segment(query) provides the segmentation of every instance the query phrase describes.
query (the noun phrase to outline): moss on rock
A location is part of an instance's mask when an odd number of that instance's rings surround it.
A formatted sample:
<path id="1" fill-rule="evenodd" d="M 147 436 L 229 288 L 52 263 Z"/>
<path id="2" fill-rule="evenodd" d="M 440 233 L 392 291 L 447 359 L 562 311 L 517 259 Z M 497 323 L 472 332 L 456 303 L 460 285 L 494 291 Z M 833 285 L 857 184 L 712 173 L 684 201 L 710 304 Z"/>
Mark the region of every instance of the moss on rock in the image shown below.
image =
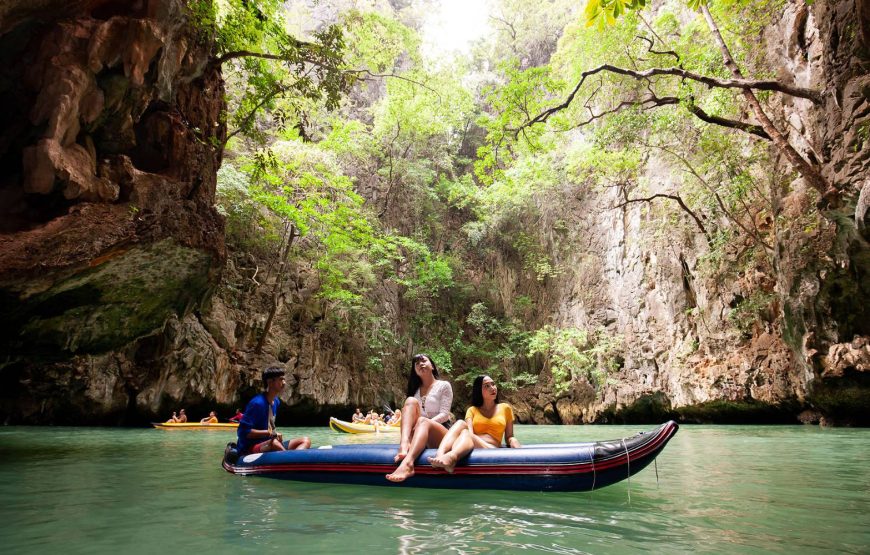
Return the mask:
<path id="1" fill-rule="evenodd" d="M 748 400 L 716 400 L 696 405 L 677 408 L 680 421 L 700 423 L 735 424 L 792 424 L 797 422 L 796 416 L 800 411 L 800 404 L 796 401 L 787 401 L 776 404 L 772 404 L 750 399 Z"/>
<path id="2" fill-rule="evenodd" d="M 823 414 L 827 423 L 841 425 L 849 425 L 870 426 L 870 413 L 868 409 L 870 405 L 870 375 L 853 371 L 848 371 L 840 378 L 813 381 L 810 393 L 807 398 L 808 403 Z"/>
<path id="3" fill-rule="evenodd" d="M 154 244 L 137 246 L 71 276 L 56 282 L 46 290 L 33 294 L 9 292 L 2 296 L 9 301 L 8 316 L 2 325 L 5 329 L 1 340 L 8 351 L 40 357 L 49 357 L 73 354 L 105 352 L 119 347 L 161 328 L 171 314 L 183 314 L 199 303 L 210 289 L 215 261 L 211 253 L 182 246 L 169 239 Z"/>

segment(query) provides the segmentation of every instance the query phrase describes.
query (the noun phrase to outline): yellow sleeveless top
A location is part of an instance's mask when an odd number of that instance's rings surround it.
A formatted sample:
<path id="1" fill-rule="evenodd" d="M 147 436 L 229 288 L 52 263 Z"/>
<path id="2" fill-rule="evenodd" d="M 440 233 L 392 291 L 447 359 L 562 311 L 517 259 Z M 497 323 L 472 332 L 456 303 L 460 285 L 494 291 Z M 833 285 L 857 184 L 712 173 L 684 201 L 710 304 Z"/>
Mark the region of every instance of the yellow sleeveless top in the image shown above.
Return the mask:
<path id="1" fill-rule="evenodd" d="M 486 434 L 496 439 L 500 446 L 503 442 L 503 438 L 507 423 L 513 422 L 514 418 L 511 406 L 507 403 L 499 403 L 492 418 L 488 418 L 481 413 L 478 407 L 472 406 L 468 408 L 465 416 L 466 420 L 472 418 L 473 432 L 478 435 Z"/>

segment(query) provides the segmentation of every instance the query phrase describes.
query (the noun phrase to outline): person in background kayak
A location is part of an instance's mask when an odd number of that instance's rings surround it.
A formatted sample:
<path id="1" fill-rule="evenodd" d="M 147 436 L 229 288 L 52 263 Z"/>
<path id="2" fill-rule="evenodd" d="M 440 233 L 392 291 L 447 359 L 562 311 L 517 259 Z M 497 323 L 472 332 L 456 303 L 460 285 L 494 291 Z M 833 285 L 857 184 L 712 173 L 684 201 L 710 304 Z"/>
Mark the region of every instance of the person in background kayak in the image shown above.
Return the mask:
<path id="1" fill-rule="evenodd" d="M 265 369 L 262 374 L 265 391 L 255 396 L 248 404 L 237 429 L 237 448 L 241 454 L 258 453 L 309 448 L 311 444 L 309 437 L 302 437 L 291 439 L 284 445 L 283 435 L 275 429 L 275 419 L 280 402 L 278 395 L 286 387 L 285 371 L 279 367 L 272 366 Z"/>
<path id="2" fill-rule="evenodd" d="M 408 397 L 402 409 L 401 434 L 399 451 L 393 460 L 400 464 L 393 473 L 386 475 L 387 479 L 394 482 L 401 482 L 414 475 L 414 461 L 426 447 L 437 447 L 446 434 L 451 416 L 451 409 L 453 398 L 453 391 L 449 382 L 439 379 L 439 372 L 429 356 L 424 354 L 417 354 L 412 359 L 408 380 L 407 393 Z"/>
<path id="3" fill-rule="evenodd" d="M 183 409 L 180 409 L 179 414 L 177 420 L 178 423 L 186 423 L 188 420 L 187 416 L 185 412 L 185 409 L 181 408 Z"/>
<path id="4" fill-rule="evenodd" d="M 211 411 L 208 416 L 200 420 L 201 425 L 202 424 L 207 424 L 218 423 L 218 419 L 216 415 L 215 411 Z"/>
<path id="5" fill-rule="evenodd" d="M 396 425 L 400 423 L 402 415 L 401 413 L 401 409 L 396 409 L 389 418 L 385 424 L 392 425 Z"/>
<path id="6" fill-rule="evenodd" d="M 236 413 L 233 417 L 229 418 L 229 421 L 238 423 L 241 419 L 243 416 L 241 409 L 236 408 Z"/>
<path id="7" fill-rule="evenodd" d="M 490 376 L 478 376 L 473 383 L 472 392 L 472 406 L 468 408 L 465 420 L 456 422 L 439 445 L 437 455 L 427 460 L 433 467 L 442 469 L 449 473 L 453 472 L 458 460 L 469 454 L 475 448 L 494 448 L 501 447 L 503 438 L 507 447 L 518 448 L 520 443 L 514 435 L 513 428 L 514 417 L 511 406 L 507 403 L 500 403 L 496 384 Z"/>

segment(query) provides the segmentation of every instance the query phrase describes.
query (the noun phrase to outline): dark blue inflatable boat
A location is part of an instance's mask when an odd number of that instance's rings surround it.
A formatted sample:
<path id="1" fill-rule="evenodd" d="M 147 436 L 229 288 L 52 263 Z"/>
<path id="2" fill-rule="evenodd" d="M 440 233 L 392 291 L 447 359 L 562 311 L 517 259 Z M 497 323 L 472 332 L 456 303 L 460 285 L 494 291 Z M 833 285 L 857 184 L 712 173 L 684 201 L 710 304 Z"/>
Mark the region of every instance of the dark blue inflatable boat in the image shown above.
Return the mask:
<path id="1" fill-rule="evenodd" d="M 434 449 L 425 450 L 417 460 L 415 475 L 398 485 L 384 478 L 396 468 L 393 458 L 399 447 L 393 444 L 344 445 L 239 456 L 232 442 L 225 450 L 223 466 L 228 472 L 240 475 L 254 475 L 303 481 L 411 487 L 548 491 L 589 491 L 622 481 L 650 464 L 679 428 L 675 422 L 669 421 L 654 430 L 626 438 L 588 443 L 531 445 L 520 448 L 477 449 L 458 463 L 453 474 L 431 467 L 426 460 L 436 454 Z"/>

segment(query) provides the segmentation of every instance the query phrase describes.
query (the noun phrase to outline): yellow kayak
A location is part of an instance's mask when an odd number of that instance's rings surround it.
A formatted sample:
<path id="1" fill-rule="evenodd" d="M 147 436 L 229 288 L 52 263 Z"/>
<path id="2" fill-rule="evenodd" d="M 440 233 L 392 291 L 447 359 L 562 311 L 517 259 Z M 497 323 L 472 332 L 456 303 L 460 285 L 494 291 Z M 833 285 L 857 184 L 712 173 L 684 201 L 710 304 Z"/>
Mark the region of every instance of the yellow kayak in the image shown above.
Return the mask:
<path id="1" fill-rule="evenodd" d="M 152 423 L 154 428 L 168 430 L 234 430 L 238 428 L 238 423 L 229 422 L 223 423 L 212 423 L 206 424 L 197 422 L 177 423 L 166 422 L 164 423 Z"/>
<path id="2" fill-rule="evenodd" d="M 330 428 L 335 431 L 342 433 L 352 433 L 356 434 L 363 433 L 385 433 L 400 432 L 400 424 L 391 424 L 393 425 L 383 424 L 376 425 L 349 422 L 340 420 L 330 416 Z"/>

